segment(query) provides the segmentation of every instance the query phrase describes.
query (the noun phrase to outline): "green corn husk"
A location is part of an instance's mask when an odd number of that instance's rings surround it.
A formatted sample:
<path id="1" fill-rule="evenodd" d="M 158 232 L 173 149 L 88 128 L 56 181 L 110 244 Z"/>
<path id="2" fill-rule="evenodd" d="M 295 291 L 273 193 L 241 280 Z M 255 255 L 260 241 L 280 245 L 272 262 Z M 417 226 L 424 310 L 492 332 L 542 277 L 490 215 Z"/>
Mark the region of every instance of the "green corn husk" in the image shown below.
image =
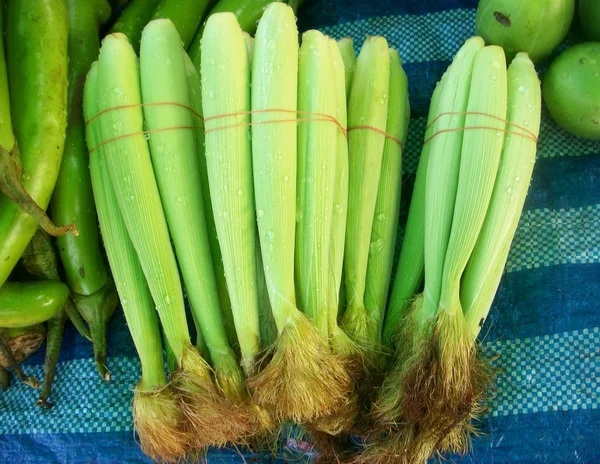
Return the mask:
<path id="1" fill-rule="evenodd" d="M 200 164 L 201 183 L 207 229 L 211 255 L 223 321 L 230 345 L 239 352 L 239 345 L 235 328 L 229 295 L 216 228 L 210 196 L 210 192 L 204 142 L 204 124 L 202 118 L 203 113 L 202 106 L 202 91 L 201 78 L 188 55 L 184 52 L 184 59 L 188 81 L 188 87 L 191 107 L 195 114 L 193 120 L 194 126 L 198 128 L 196 135 L 196 142 Z"/>
<path id="2" fill-rule="evenodd" d="M 252 118 L 253 126 L 252 130 L 257 211 L 264 268 L 273 313 L 279 335 L 269 350 L 271 357 L 267 365 L 250 383 L 257 403 L 271 410 L 277 420 L 291 419 L 297 422 L 312 420 L 327 413 L 345 398 L 348 379 L 341 366 L 331 354 L 326 336 L 315 324 L 296 307 L 294 249 L 299 250 L 295 235 L 300 225 L 295 222 L 301 210 L 297 208 L 296 198 L 301 196 L 302 173 L 301 160 L 303 130 L 314 125 L 313 121 L 301 124 L 298 129 L 290 123 L 258 124 L 266 120 L 296 120 L 295 110 L 316 111 L 311 100 L 304 92 L 316 86 L 316 76 L 312 67 L 315 56 L 306 54 L 307 47 L 303 43 L 298 64 L 297 32 L 293 9 L 277 2 L 268 7 L 258 26 L 253 54 L 252 111 L 280 108 L 287 112 L 254 112 Z M 296 87 L 295 81 L 302 84 L 298 86 L 298 99 L 291 89 Z M 299 283 L 297 283 L 299 304 L 301 300 Z M 310 86 L 302 83 L 310 80 Z M 322 285 L 321 292 L 327 291 Z M 327 321 L 325 312 L 325 331 Z M 273 207 L 273 202 L 280 206 Z"/>
<path id="3" fill-rule="evenodd" d="M 386 40 L 382 37 L 373 36 L 366 39 L 357 60 L 348 107 L 349 147 L 349 194 L 346 236 L 344 272 L 348 307 L 344 314 L 342 327 L 356 341 L 373 349 L 377 339 L 377 325 L 371 323 L 364 304 L 370 238 L 374 215 L 385 140 L 389 86 L 390 58 Z M 351 130 L 360 126 L 370 126 L 382 132 L 362 128 Z"/>
<path id="4" fill-rule="evenodd" d="M 242 367 L 248 376 L 254 372 L 255 358 L 260 349 L 260 335 L 256 267 L 254 197 L 252 180 L 251 145 L 249 134 L 250 75 L 246 45 L 234 15 L 230 13 L 220 13 L 211 16 L 207 22 L 202 42 L 202 64 L 201 68 L 203 113 L 206 121 L 205 149 L 211 200 L 218 238 L 231 300 L 234 321 L 242 357 Z M 221 129 L 226 126 L 236 126 L 226 129 Z M 230 114 L 235 116 L 221 117 Z"/>
<path id="5" fill-rule="evenodd" d="M 207 444 L 222 445 L 239 437 L 239 431 L 231 420 L 230 402 L 226 401 L 214 385 L 210 375 L 210 368 L 191 343 L 186 319 L 182 288 L 174 253 L 172 249 L 166 220 L 163 210 L 150 156 L 148 145 L 144 135 L 138 59 L 124 34 L 107 35 L 103 41 L 98 62 L 98 88 L 100 117 L 96 120 L 100 128 L 107 166 L 121 212 L 132 242 L 137 253 L 169 344 L 177 360 L 178 369 L 173 378 L 173 385 L 182 398 L 182 406 L 187 420 L 194 432 L 194 445 L 201 447 Z M 109 109 L 123 105 L 128 106 L 117 111 Z"/>
<path id="6" fill-rule="evenodd" d="M 338 44 L 344 64 L 345 78 L 345 89 L 346 99 L 349 100 L 357 58 L 354 49 L 353 39 L 350 37 L 346 37 L 339 40 Z"/>
<path id="7" fill-rule="evenodd" d="M 241 372 L 224 330 L 208 240 L 201 185 L 200 166 L 194 133 L 188 129 L 193 126 L 194 115 L 187 109 L 190 105 L 185 67 L 180 37 L 173 23 L 165 19 L 151 21 L 142 33 L 140 61 L 142 98 L 145 104 L 172 102 L 183 106 L 144 106 L 144 115 L 147 129 L 151 131 L 171 127 L 183 128 L 150 134 L 149 144 L 154 170 L 171 235 L 193 314 L 198 322 L 209 351 L 217 382 L 226 397 L 236 404 L 243 402 L 246 395 Z"/>
<path id="8" fill-rule="evenodd" d="M 424 274 L 424 229 L 425 195 L 427 169 L 431 144 L 425 144 L 420 155 L 416 176 L 397 268 L 383 328 L 383 346 L 394 349 L 396 335 L 399 329 L 399 323 L 405 315 L 411 304 L 411 300 L 417 292 L 422 283 Z M 428 118 L 427 122 L 428 128 L 425 133 L 425 141 L 433 134 L 432 120 L 438 115 L 438 103 L 442 85 L 438 82 L 431 98 Z"/>
<path id="9" fill-rule="evenodd" d="M 408 98 L 408 82 L 399 56 L 396 50 L 390 49 L 390 75 L 388 112 L 386 132 L 399 141 L 389 137 L 385 140 L 379 185 L 370 242 L 370 253 L 368 263 L 366 281 L 365 304 L 372 325 L 377 326 L 377 334 L 376 343 L 380 343 L 387 302 L 399 221 L 402 178 L 402 160 L 410 116 L 410 106 Z"/>
<path id="10" fill-rule="evenodd" d="M 152 459 L 174 460 L 182 458 L 187 451 L 187 438 L 183 428 L 183 415 L 179 407 L 179 400 L 168 385 L 164 370 L 161 338 L 157 313 L 136 252 L 131 241 L 121 214 L 107 168 L 104 151 L 102 147 L 90 155 L 90 172 L 94 197 L 104 244 L 128 327 L 140 358 L 142 374 L 134 393 L 133 406 L 134 426 L 139 436 L 142 451 Z M 84 89 L 84 119 L 89 120 L 98 113 L 97 74 L 97 62 L 89 70 Z M 99 125 L 91 123 L 86 128 L 87 145 L 91 148 L 98 145 L 101 139 Z"/>

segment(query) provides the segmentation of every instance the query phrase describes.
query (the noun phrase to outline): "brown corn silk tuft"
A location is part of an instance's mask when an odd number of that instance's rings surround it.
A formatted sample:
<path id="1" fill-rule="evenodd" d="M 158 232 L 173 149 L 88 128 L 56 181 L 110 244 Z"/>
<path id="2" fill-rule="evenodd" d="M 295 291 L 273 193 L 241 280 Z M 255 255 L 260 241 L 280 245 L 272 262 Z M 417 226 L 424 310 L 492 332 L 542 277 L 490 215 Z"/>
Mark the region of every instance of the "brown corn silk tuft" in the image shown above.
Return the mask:
<path id="1" fill-rule="evenodd" d="M 249 387 L 254 393 L 254 399 L 257 404 L 271 411 L 274 419 L 278 421 L 290 419 L 298 423 L 312 421 L 324 416 L 330 411 L 334 410 L 345 401 L 352 388 L 352 380 L 337 356 L 332 354 L 327 342 L 306 316 L 298 312 L 294 316 L 294 321 L 286 325 L 277 339 L 264 356 L 261 364 L 268 362 L 261 372 L 248 380 Z"/>
<path id="2" fill-rule="evenodd" d="M 178 398 L 169 387 L 160 388 L 153 391 L 143 391 L 139 383 L 134 393 L 132 412 L 135 430 L 138 434 L 142 451 L 153 460 L 161 462 L 177 462 L 186 455 L 191 438 L 185 428 L 185 422 Z"/>
<path id="3" fill-rule="evenodd" d="M 214 384 L 210 374 L 210 368 L 204 359 L 194 350 L 186 350 L 179 368 L 173 375 L 172 383 L 173 387 L 180 397 L 181 401 L 180 405 L 187 421 L 188 432 L 192 435 L 192 446 L 197 449 L 207 446 L 223 447 L 227 444 L 245 444 L 250 437 L 256 433 L 257 426 L 256 419 L 248 403 L 237 404 L 225 398 L 222 391 Z"/>

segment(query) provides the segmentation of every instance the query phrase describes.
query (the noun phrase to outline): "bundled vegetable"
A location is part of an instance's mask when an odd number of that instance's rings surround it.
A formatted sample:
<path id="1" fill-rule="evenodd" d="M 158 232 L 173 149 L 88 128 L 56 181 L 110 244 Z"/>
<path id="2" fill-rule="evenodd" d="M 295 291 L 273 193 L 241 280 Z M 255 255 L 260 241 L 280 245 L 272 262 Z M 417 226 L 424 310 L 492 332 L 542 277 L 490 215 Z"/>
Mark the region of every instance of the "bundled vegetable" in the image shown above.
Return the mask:
<path id="1" fill-rule="evenodd" d="M 0 286 L 4 283 L 36 231 L 39 221 L 48 232 L 57 235 L 76 230 L 73 225 L 57 228 L 49 220 L 44 212 L 48 204 L 57 179 L 63 151 L 67 109 L 67 50 L 68 20 L 65 0 L 9 0 L 6 9 L 6 60 L 11 104 L 9 104 L 4 66 L 0 65 L 0 109 L 2 113 L 0 158 L 2 165 L 2 191 L 7 196 L 0 196 Z M 10 125 L 11 120 L 14 131 L 14 139 Z M 4 61 L 0 54 L 0 62 Z"/>
<path id="2" fill-rule="evenodd" d="M 335 162 L 327 164 L 328 177 L 322 177 L 320 172 L 326 154 L 335 155 L 330 144 L 337 140 L 336 127 L 330 120 L 316 121 L 314 114 L 335 115 L 335 97 L 332 74 L 323 74 L 331 64 L 325 37 L 314 30 L 305 34 L 297 63 L 298 43 L 293 8 L 276 2 L 268 7 L 258 26 L 252 65 L 252 129 L 254 176 L 257 212 L 264 272 L 274 318 L 277 325 L 278 337 L 269 350 L 271 356 L 263 370 L 249 382 L 257 402 L 271 410 L 278 420 L 291 419 L 300 422 L 314 419 L 327 413 L 345 398 L 348 381 L 342 366 L 331 354 L 327 341 L 327 296 L 328 274 L 322 265 L 328 265 L 328 238 L 319 251 L 319 263 L 312 266 L 305 253 L 326 237 L 304 235 L 313 225 L 315 233 L 330 234 Z M 323 192 L 328 184 L 328 199 L 319 204 L 318 192 Z M 298 110 L 299 132 L 291 122 L 296 121 Z M 294 90 L 296 81 L 300 83 L 297 98 Z"/>
<path id="3" fill-rule="evenodd" d="M 366 282 L 365 307 L 373 324 L 376 325 L 377 333 L 375 341 L 381 344 L 381 336 L 386 308 L 399 220 L 402 177 L 402 165 L 403 149 L 407 134 L 410 115 L 407 78 L 397 51 L 390 48 L 390 75 L 387 123 L 387 135 L 384 145 L 380 177 L 371 236 Z"/>
<path id="4" fill-rule="evenodd" d="M 149 142 L 150 152 L 165 214 L 192 310 L 208 349 L 218 384 L 227 398 L 233 402 L 232 407 L 240 407 L 246 398 L 243 376 L 224 329 L 211 259 L 202 194 L 200 168 L 194 132 L 189 130 L 196 116 L 191 113 L 183 50 L 177 30 L 171 20 L 151 20 L 142 33 L 140 64 L 141 70 L 141 86 L 146 126 L 150 134 Z M 170 105 L 160 105 L 167 101 Z"/>
<path id="5" fill-rule="evenodd" d="M 353 78 L 354 73 L 356 64 L 356 55 L 354 50 L 353 39 L 350 37 L 346 37 L 338 40 L 338 45 L 340 50 L 344 65 L 345 75 L 345 90 L 346 98 L 349 99 L 351 91 Z"/>
<path id="6" fill-rule="evenodd" d="M 106 264 L 101 246 L 89 172 L 82 107 L 83 99 L 83 82 L 92 62 L 96 59 L 100 44 L 99 27 L 107 21 L 110 13 L 110 6 L 106 0 L 67 0 L 69 19 L 68 51 L 69 55 L 68 122 L 62 163 L 51 203 L 53 221 L 57 223 L 76 222 L 79 236 L 67 235 L 57 238 L 57 245 L 68 284 L 72 292 L 76 308 L 89 325 L 94 349 L 94 356 L 99 373 L 104 380 L 110 380 L 110 373 L 107 368 L 107 345 L 106 336 L 109 321 L 117 306 L 118 298 Z"/>
<path id="7" fill-rule="evenodd" d="M 362 47 L 356 65 L 348 106 L 349 150 L 349 193 L 344 266 L 348 310 L 343 315 L 343 328 L 355 341 L 367 348 L 369 361 L 373 361 L 373 354 L 376 345 L 379 322 L 377 314 L 370 314 L 365 306 L 365 296 L 371 234 L 376 206 L 385 139 L 390 76 L 390 56 L 386 38 L 374 36 L 367 38 Z"/>
<path id="8" fill-rule="evenodd" d="M 479 38 L 469 40 L 459 52 L 434 93 L 429 120 L 434 132 L 426 137 L 428 161 L 425 203 L 425 286 L 431 263 L 427 260 L 430 234 L 427 218 L 432 207 L 429 193 L 438 190 L 449 170 L 441 171 L 438 164 L 444 156 L 459 157 L 458 178 L 444 181 L 455 186 L 455 199 L 443 207 L 452 209 L 450 230 L 443 258 L 439 300 L 432 313 L 422 313 L 425 302 L 432 294 L 418 296 L 410 310 L 400 315 L 395 362 L 382 387 L 374 407 L 375 417 L 382 428 L 378 443 L 368 449 L 363 457 L 375 462 L 387 462 L 391 454 L 406 462 L 424 462 L 435 451 L 463 452 L 467 449 L 472 416 L 478 414 L 491 377 L 489 367 L 477 349 L 476 338 L 493 300 L 516 228 L 531 176 L 540 121 L 540 86 L 533 64 L 525 53 L 518 54 L 506 72 L 504 54 L 497 46 L 484 47 Z M 445 152 L 439 151 L 439 139 L 461 133 L 463 139 L 449 150 L 446 139 Z M 465 111 L 447 106 L 446 98 L 459 102 L 466 100 Z M 451 116 L 463 116 L 465 122 L 455 121 L 449 125 L 440 123 Z M 445 96 L 456 83 L 465 90 Z"/>
<path id="9" fill-rule="evenodd" d="M 112 268 L 124 313 L 141 362 L 142 374 L 134 393 L 133 406 L 134 426 L 139 436 L 142 450 L 153 459 L 169 461 L 183 458 L 188 449 L 189 438 L 185 428 L 185 420 L 178 396 L 167 382 L 164 370 L 162 346 L 157 313 L 139 260 L 128 233 L 118 205 L 107 167 L 104 148 L 100 147 L 90 154 L 90 168 L 94 197 L 97 207 L 99 221 L 109 262 Z M 91 121 L 98 113 L 98 68 L 94 62 L 86 80 L 84 95 L 85 119 Z M 87 126 L 87 142 L 90 147 L 97 147 L 102 138 L 99 126 L 92 123 Z"/>
<path id="10" fill-rule="evenodd" d="M 239 421 L 230 406 L 212 381 L 208 364 L 191 344 L 186 318 L 182 289 L 174 253 L 171 247 L 169 232 L 146 140 L 144 134 L 137 57 L 123 34 L 110 34 L 103 41 L 98 62 L 98 112 L 95 119 L 88 120 L 88 124 L 97 123 L 100 128 L 101 139 L 95 147 L 89 147 L 92 153 L 99 147 L 104 147 L 106 162 L 119 207 L 146 278 L 169 345 L 177 362 L 177 370 L 173 377 L 173 386 L 181 397 L 184 414 L 193 433 L 194 445 L 198 448 L 208 444 L 223 445 L 230 440 L 237 441 L 240 435 Z"/>
<path id="11" fill-rule="evenodd" d="M 222 258 L 232 305 L 233 316 L 241 353 L 241 364 L 247 376 L 254 372 L 255 358 L 260 349 L 260 336 L 256 269 L 255 230 L 254 208 L 250 141 L 248 135 L 250 92 L 249 80 L 250 76 L 246 46 L 234 14 L 221 13 L 209 17 L 202 43 L 202 99 L 205 122 L 205 149 L 211 201 Z"/>

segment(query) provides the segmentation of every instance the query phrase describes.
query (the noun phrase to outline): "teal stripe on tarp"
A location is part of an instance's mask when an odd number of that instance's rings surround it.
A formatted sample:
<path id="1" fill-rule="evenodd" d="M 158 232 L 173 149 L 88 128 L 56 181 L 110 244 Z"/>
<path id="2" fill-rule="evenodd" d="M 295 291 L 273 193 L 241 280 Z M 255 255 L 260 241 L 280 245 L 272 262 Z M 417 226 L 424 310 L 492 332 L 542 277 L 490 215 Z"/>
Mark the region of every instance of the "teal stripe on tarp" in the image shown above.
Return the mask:
<path id="1" fill-rule="evenodd" d="M 598 392 L 598 379 L 600 375 L 600 361 L 597 357 L 600 347 L 600 329 L 596 328 L 538 337 L 500 341 L 485 344 L 486 351 L 499 357 L 495 364 L 501 373 L 496 380 L 496 395 L 492 403 L 492 415 L 524 414 L 542 411 L 588 409 L 596 409 L 600 403 Z M 38 392 L 21 383 L 16 383 L 6 392 L 0 396 L 0 407 L 4 412 L 0 428 L 0 434 L 123 432 L 132 429 L 131 414 L 132 392 L 141 371 L 138 359 L 116 357 L 111 359 L 112 382 L 105 383 L 99 379 L 94 362 L 90 359 L 79 359 L 59 364 L 53 395 L 61 400 L 50 411 L 42 412 L 35 404 Z M 27 372 L 42 378 L 42 366 L 28 366 Z"/>

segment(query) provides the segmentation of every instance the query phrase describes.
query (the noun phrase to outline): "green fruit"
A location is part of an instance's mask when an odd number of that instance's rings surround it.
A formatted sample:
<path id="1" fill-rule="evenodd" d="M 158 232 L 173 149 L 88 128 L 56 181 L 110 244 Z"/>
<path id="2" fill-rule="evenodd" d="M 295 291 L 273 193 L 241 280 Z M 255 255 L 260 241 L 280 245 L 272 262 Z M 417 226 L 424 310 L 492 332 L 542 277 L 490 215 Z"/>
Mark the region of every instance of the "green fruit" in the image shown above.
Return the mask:
<path id="1" fill-rule="evenodd" d="M 579 0 L 579 17 L 582 29 L 587 39 L 593 41 L 600 41 L 600 0 Z"/>
<path id="2" fill-rule="evenodd" d="M 600 140 L 600 43 L 589 42 L 574 46 L 564 52 L 556 58 L 549 68 L 543 83 L 543 97 L 551 115 L 558 125 L 575 135 L 589 139 Z"/>
<path id="3" fill-rule="evenodd" d="M 509 62 L 520 51 L 527 52 L 532 60 L 536 62 L 548 56 L 563 39 L 567 33 L 573 18 L 575 5 L 573 0 L 480 0 L 476 16 L 476 32 L 489 44 L 503 46 Z"/>

